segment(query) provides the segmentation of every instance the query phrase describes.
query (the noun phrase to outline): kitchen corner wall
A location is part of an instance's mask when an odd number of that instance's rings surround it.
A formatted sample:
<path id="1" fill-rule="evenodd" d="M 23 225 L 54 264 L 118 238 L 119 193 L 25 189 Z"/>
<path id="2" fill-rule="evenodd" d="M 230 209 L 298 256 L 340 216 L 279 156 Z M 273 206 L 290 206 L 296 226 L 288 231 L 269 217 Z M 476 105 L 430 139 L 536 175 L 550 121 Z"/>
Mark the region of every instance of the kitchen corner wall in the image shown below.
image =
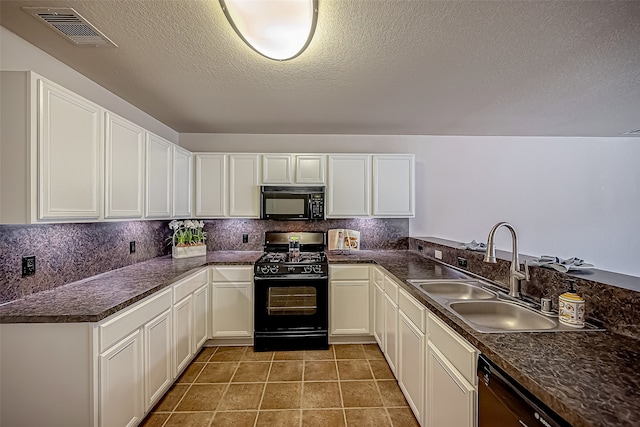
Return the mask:
<path id="1" fill-rule="evenodd" d="M 346 228 L 361 232 L 361 249 L 380 250 L 408 249 L 409 219 L 384 219 L 372 218 L 370 219 L 330 219 L 322 221 L 282 221 L 238 219 L 205 220 L 205 232 L 207 232 L 207 250 L 244 250 L 259 251 L 263 250 L 264 238 L 264 233 L 268 231 L 324 231 L 336 228 Z M 248 243 L 242 243 L 242 234 L 248 234 Z"/>
<path id="2" fill-rule="evenodd" d="M 558 308 L 558 297 L 567 290 L 569 281 L 574 282 L 580 295 L 585 299 L 586 315 L 589 320 L 603 323 L 608 330 L 636 339 L 640 339 L 640 312 L 637 308 L 640 288 L 640 278 L 596 270 L 579 273 L 564 273 L 541 267 L 529 267 L 531 277 L 529 281 L 522 281 L 522 293 L 536 300 L 545 297 L 552 298 L 554 310 Z M 434 250 L 442 251 L 442 262 L 456 266 L 458 256 L 467 259 L 467 271 L 498 283 L 507 290 L 509 285 L 510 254 L 499 250 L 497 264 L 484 263 L 484 253 L 457 248 L 460 243 L 443 239 L 424 237 L 426 238 L 409 238 L 409 250 L 419 253 L 428 258 L 434 258 Z M 525 256 L 519 260 L 529 259 Z"/>
<path id="3" fill-rule="evenodd" d="M 171 253 L 166 241 L 170 234 L 167 221 L 133 221 L 71 224 L 0 225 L 0 304 L 19 299 L 34 293 L 50 290 L 62 285 L 74 282 L 109 271 Z M 309 222 L 305 221 L 267 221 L 248 219 L 205 220 L 205 230 L 208 234 L 207 251 L 221 250 L 262 251 L 265 231 L 326 231 L 332 228 L 346 228 L 361 231 L 361 249 L 408 249 L 409 219 L 350 219 Z M 36 275 L 22 278 L 22 257 L 36 255 Z M 132 240 L 136 242 L 136 251 L 133 255 L 129 253 L 129 244 Z M 248 244 L 242 244 L 242 237 L 245 233 L 249 235 Z"/>
<path id="4" fill-rule="evenodd" d="M 167 221 L 138 221 L 126 222 L 74 224 L 0 225 L 0 304 L 15 300 L 31 294 L 52 289 L 59 286 L 169 253 L 165 240 L 170 234 Z M 21 257 L 36 255 L 36 275 L 22 278 Z M 129 253 L 129 244 L 132 240 L 136 242 L 136 251 L 133 255 Z"/>

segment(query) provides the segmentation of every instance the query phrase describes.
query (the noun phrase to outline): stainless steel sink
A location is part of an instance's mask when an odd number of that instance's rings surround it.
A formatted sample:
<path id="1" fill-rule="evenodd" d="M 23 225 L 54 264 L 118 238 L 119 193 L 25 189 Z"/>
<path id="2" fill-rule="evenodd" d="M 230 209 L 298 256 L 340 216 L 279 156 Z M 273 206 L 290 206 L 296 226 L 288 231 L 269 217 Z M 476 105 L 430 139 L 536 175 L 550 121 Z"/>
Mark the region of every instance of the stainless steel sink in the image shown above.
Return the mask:
<path id="1" fill-rule="evenodd" d="M 577 329 L 561 324 L 557 319 L 557 315 L 544 314 L 538 310 L 535 303 L 530 303 L 507 295 L 504 290 L 497 286 L 485 281 L 472 279 L 454 279 L 450 280 L 442 279 L 409 279 L 408 282 L 420 292 L 434 300 L 475 330 L 485 333 L 585 331 L 605 330 L 588 324 L 582 329 Z"/>
<path id="2" fill-rule="evenodd" d="M 451 302 L 446 306 L 464 321 L 475 329 L 481 332 L 528 331 L 539 331 L 556 329 L 560 324 L 554 319 L 538 313 L 531 309 L 521 306 L 516 303 L 497 300 L 491 300 L 487 301 L 467 301 Z"/>
<path id="3" fill-rule="evenodd" d="M 436 298 L 463 300 L 473 300 L 494 299 L 497 294 L 481 287 L 481 282 L 471 281 L 410 281 L 421 289 L 429 295 Z"/>

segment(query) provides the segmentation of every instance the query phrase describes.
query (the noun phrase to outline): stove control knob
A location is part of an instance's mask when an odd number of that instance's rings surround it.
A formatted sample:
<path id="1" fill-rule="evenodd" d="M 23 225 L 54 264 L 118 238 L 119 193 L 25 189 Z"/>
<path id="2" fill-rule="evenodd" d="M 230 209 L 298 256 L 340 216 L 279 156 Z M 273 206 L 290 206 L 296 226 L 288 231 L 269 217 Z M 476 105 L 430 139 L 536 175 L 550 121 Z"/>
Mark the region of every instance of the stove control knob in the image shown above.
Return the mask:
<path id="1" fill-rule="evenodd" d="M 311 273 L 313 269 L 312 270 L 312 266 L 304 266 L 304 273 Z"/>
<path id="2" fill-rule="evenodd" d="M 320 265 L 316 265 L 314 266 L 313 267 L 313 272 L 316 273 L 322 273 L 322 266 Z"/>
<path id="3" fill-rule="evenodd" d="M 278 267 L 277 265 L 273 265 L 272 267 L 271 265 L 269 269 L 272 274 L 276 274 L 278 271 Z"/>
<path id="4" fill-rule="evenodd" d="M 288 272 L 292 273 L 295 272 L 296 268 L 293 266 L 289 266 L 288 268 Z"/>
<path id="5" fill-rule="evenodd" d="M 261 267 L 261 271 L 263 274 L 267 274 L 269 271 L 269 267 L 267 266 L 263 266 Z"/>

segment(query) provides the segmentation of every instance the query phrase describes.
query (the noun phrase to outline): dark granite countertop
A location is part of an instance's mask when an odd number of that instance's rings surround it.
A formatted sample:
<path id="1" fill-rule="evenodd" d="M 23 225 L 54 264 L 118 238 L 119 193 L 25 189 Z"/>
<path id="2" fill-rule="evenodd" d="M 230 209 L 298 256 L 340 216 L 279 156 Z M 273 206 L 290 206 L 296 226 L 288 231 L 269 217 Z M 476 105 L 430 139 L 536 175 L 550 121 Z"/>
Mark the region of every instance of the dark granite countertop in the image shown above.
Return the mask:
<path id="1" fill-rule="evenodd" d="M 511 376 L 576 427 L 625 426 L 640 426 L 640 375 L 636 368 L 640 359 L 640 341 L 607 332 L 581 332 L 486 334 L 476 332 L 436 303 L 404 282 L 408 279 L 451 279 L 468 277 L 464 273 L 410 251 L 358 251 L 350 254 L 328 253 L 329 263 L 375 263 L 385 268 L 401 282 L 402 287 Z M 0 323 L 96 322 L 174 283 L 202 266 L 218 264 L 252 265 L 262 252 L 234 251 L 216 251 L 208 253 L 206 258 L 173 259 L 169 256 L 154 259 L 30 296 L 0 307 Z"/>
<path id="2" fill-rule="evenodd" d="M 0 306 L 0 323 L 52 323 L 97 322 L 174 283 L 178 280 L 189 275 L 192 271 L 205 265 L 226 264 L 252 265 L 263 253 L 256 251 L 209 251 L 206 257 L 175 259 L 170 256 L 161 257 L 115 270 L 80 281 L 58 287 L 52 290 L 34 294 L 22 299 Z"/>
<path id="3" fill-rule="evenodd" d="M 640 341 L 607 332 L 514 333 L 494 334 L 483 334 L 472 329 L 436 302 L 420 293 L 404 281 L 411 279 L 463 278 L 465 274 L 410 251 L 361 251 L 346 255 L 332 253 L 328 255 L 330 263 L 377 263 L 403 282 L 402 287 L 516 380 L 563 417 L 575 427 L 640 426 L 640 372 L 637 367 L 640 359 Z"/>

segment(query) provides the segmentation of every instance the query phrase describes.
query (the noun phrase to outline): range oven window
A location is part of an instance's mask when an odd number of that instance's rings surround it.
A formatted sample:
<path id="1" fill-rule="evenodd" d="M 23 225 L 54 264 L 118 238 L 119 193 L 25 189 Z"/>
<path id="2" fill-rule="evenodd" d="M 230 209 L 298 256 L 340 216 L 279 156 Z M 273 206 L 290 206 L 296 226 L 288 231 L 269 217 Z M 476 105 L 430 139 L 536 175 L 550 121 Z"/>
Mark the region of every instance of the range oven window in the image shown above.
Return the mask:
<path id="1" fill-rule="evenodd" d="M 270 287 L 268 291 L 267 311 L 269 315 L 277 316 L 300 315 L 313 316 L 317 311 L 317 297 L 315 288 L 307 286 L 292 286 L 288 287 Z"/>

